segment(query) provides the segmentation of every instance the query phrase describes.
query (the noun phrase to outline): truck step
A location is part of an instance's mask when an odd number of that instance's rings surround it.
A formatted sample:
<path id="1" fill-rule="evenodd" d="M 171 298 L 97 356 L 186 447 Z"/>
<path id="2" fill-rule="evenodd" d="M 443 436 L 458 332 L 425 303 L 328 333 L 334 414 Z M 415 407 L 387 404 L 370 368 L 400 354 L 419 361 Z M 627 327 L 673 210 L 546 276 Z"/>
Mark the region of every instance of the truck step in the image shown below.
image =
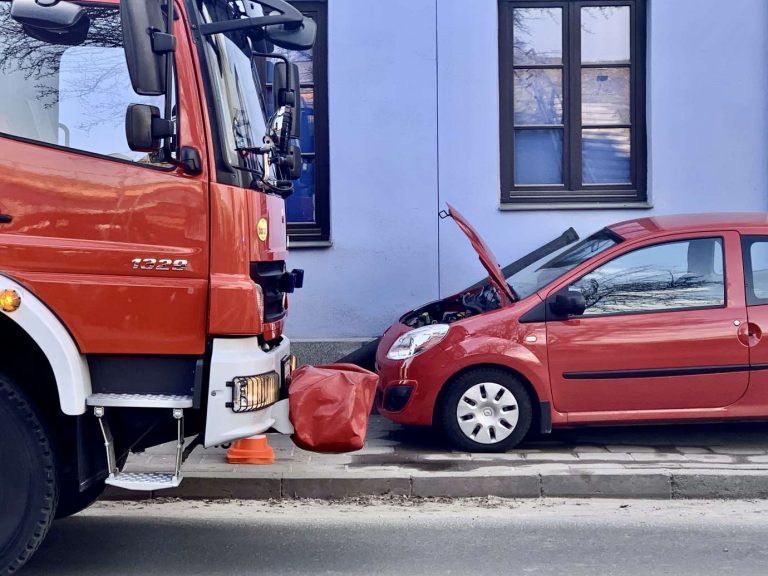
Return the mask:
<path id="1" fill-rule="evenodd" d="M 106 479 L 105 484 L 129 490 L 142 491 L 152 491 L 178 487 L 182 479 L 181 475 L 176 476 L 168 473 L 161 473 L 149 472 L 139 473 L 121 472 Z"/>
<path id="2" fill-rule="evenodd" d="M 107 407 L 140 408 L 190 408 L 194 405 L 192 396 L 178 395 L 140 394 L 116 393 L 97 393 L 89 396 L 86 401 L 89 406 Z"/>

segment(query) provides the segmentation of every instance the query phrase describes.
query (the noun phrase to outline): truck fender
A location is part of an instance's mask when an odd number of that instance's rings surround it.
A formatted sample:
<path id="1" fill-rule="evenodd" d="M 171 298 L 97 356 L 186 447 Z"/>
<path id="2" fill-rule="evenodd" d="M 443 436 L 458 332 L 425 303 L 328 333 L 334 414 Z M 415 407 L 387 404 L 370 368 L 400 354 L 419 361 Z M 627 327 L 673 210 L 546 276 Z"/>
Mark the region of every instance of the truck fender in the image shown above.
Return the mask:
<path id="1" fill-rule="evenodd" d="M 4 275 L 0 275 L 0 291 L 9 289 L 17 291 L 21 298 L 21 303 L 18 309 L 12 312 L 0 311 L 4 315 L 14 322 L 34 340 L 46 356 L 51 366 L 56 381 L 62 413 L 69 415 L 79 415 L 84 413 L 86 408 L 86 399 L 91 393 L 91 384 L 89 368 L 85 357 L 81 354 L 69 332 L 55 315 L 32 293 L 21 285 Z"/>

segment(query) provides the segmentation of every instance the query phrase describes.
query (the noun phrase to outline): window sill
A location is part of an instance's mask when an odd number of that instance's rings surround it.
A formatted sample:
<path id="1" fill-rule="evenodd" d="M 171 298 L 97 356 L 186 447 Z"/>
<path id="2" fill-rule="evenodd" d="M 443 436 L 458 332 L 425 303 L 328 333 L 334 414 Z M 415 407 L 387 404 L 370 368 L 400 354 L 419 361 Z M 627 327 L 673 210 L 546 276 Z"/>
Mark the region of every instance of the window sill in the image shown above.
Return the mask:
<path id="1" fill-rule="evenodd" d="M 653 208 L 653 204 L 647 201 L 635 202 L 570 202 L 565 201 L 557 202 L 503 203 L 499 205 L 499 211 L 529 211 L 552 210 L 605 210 L 638 209 L 640 210 Z"/>
<path id="2" fill-rule="evenodd" d="M 288 248 L 289 250 L 300 249 L 324 249 L 329 248 L 333 246 L 333 242 L 330 240 L 289 240 Z"/>

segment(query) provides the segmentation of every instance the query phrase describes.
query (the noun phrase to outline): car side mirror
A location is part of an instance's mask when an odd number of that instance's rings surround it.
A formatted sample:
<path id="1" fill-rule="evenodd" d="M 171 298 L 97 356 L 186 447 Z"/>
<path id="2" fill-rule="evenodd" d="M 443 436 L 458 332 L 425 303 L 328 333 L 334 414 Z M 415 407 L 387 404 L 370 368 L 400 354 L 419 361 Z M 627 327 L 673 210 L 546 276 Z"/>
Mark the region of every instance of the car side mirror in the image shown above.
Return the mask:
<path id="1" fill-rule="evenodd" d="M 575 290 L 567 289 L 559 292 L 550 298 L 549 307 L 552 313 L 559 317 L 579 316 L 583 314 L 586 309 L 586 301 L 584 296 L 581 291 Z"/>
<path id="2" fill-rule="evenodd" d="M 161 139 L 169 136 L 169 132 L 173 132 L 171 123 L 161 118 L 159 107 L 143 104 L 132 104 L 127 107 L 125 125 L 126 137 L 129 148 L 134 151 L 143 152 L 157 152 L 162 148 Z"/>

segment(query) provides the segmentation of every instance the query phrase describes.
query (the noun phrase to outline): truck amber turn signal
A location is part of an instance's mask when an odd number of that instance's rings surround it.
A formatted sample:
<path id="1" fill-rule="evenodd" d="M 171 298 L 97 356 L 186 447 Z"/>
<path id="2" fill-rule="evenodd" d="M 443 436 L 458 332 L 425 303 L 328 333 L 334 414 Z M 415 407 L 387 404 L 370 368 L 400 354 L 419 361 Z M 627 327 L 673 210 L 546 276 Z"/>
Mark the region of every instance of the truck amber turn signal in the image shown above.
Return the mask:
<path id="1" fill-rule="evenodd" d="M 21 297 L 14 289 L 4 289 L 0 294 L 0 307 L 5 312 L 12 312 L 18 309 L 21 303 Z"/>

